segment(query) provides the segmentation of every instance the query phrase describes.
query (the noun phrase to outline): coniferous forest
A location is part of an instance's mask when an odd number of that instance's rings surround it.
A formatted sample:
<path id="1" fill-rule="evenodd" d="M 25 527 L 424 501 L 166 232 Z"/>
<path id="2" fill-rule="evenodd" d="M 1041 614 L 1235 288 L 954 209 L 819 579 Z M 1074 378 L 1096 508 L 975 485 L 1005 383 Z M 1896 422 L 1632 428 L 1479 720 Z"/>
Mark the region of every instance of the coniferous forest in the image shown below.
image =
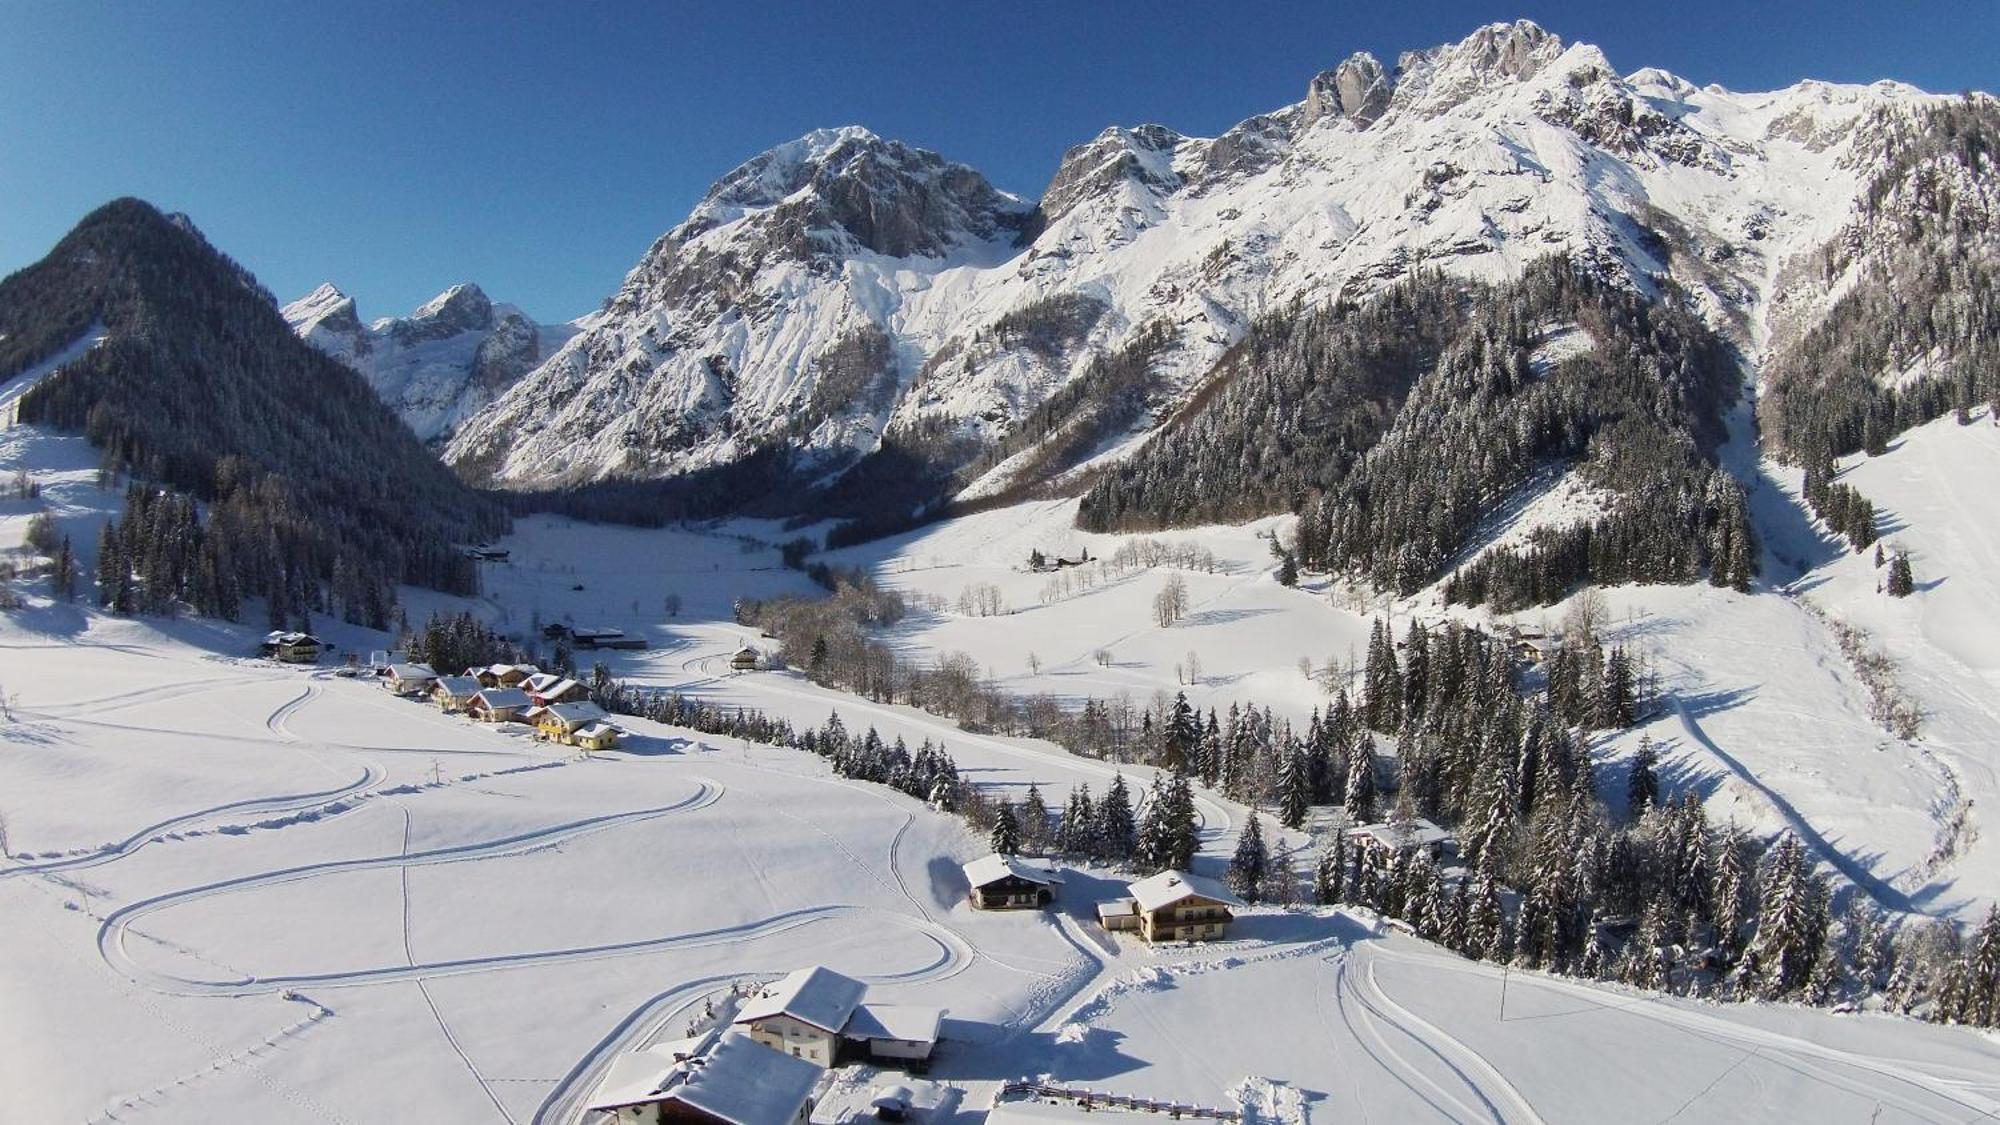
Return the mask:
<path id="1" fill-rule="evenodd" d="M 1585 484 L 1616 497 L 1609 512 L 1542 533 L 1524 548 L 1488 553 L 1449 584 L 1450 599 L 1504 610 L 1553 602 L 1583 582 L 1686 581 L 1708 574 L 1720 584 L 1746 586 L 1756 567 L 1755 539 L 1738 486 L 1713 460 L 1741 374 L 1728 348 L 1669 291 L 1654 301 L 1600 280 L 1568 259 L 1553 257 L 1533 265 L 1519 282 L 1490 288 L 1431 275 L 1405 281 L 1364 306 L 1286 312 L 1264 322 L 1223 363 L 1220 377 L 1138 455 L 1108 471 L 1084 498 L 1078 522 L 1093 531 L 1180 525 L 1293 510 L 1300 514 L 1297 561 L 1408 594 L 1452 570 L 1484 519 L 1538 472 L 1571 468 Z"/>
<path id="2" fill-rule="evenodd" d="M 0 282 L 0 376 L 11 377 L 76 341 L 95 323 L 109 338 L 34 387 L 20 399 L 20 419 L 83 432 L 103 453 L 106 472 L 131 476 L 133 507 L 105 540 L 132 569 L 141 606 L 163 609 L 177 602 L 229 617 L 244 597 L 271 597 L 274 621 L 315 609 L 376 626 L 385 624 L 399 582 L 463 593 L 476 589 L 476 568 L 457 546 L 503 532 L 508 522 L 499 505 L 467 488 L 433 457 L 356 373 L 299 340 L 280 316 L 270 295 L 186 222 L 126 198 L 93 211 L 40 262 Z M 200 501 L 198 506 L 157 494 L 163 490 Z"/>

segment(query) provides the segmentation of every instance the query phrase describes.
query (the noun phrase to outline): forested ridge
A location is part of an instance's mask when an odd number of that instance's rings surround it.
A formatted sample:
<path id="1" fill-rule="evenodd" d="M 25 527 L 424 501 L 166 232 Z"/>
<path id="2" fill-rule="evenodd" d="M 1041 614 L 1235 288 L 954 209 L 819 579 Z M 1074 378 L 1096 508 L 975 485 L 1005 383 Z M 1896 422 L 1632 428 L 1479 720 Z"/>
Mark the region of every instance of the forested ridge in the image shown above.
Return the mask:
<path id="1" fill-rule="evenodd" d="M 453 545 L 504 532 L 507 518 L 498 505 L 465 487 L 421 445 L 357 374 L 296 338 L 256 280 L 178 217 L 167 217 L 140 200 L 121 198 L 89 215 L 41 261 L 0 282 L 0 374 L 10 379 L 101 324 L 106 340 L 22 396 L 20 420 L 80 431 L 103 453 L 107 470 L 199 499 L 207 510 L 205 533 L 196 537 L 204 512 L 174 509 L 174 523 L 188 525 L 186 551 L 130 553 L 135 566 L 151 557 L 173 573 L 134 576 L 161 598 L 228 615 L 240 597 L 276 595 L 281 608 L 330 609 L 379 626 L 401 581 L 462 593 L 477 586 L 474 567 Z M 120 543 L 151 535 L 126 529 Z M 130 518 L 154 519 L 143 504 Z"/>
<path id="2" fill-rule="evenodd" d="M 1739 372 L 1731 352 L 1670 289 L 1652 298 L 1606 283 L 1560 256 L 1533 263 L 1520 280 L 1495 287 L 1420 274 L 1364 305 L 1284 311 L 1266 320 L 1222 362 L 1216 381 L 1136 456 L 1106 474 L 1083 500 L 1078 523 L 1096 531 L 1235 520 L 1287 510 L 1299 513 L 1298 562 L 1408 594 L 1441 577 L 1470 545 L 1482 519 L 1540 469 L 1573 466 L 1584 482 L 1616 497 L 1609 513 L 1541 534 L 1525 547 L 1486 555 L 1451 587 L 1455 600 L 1506 607 L 1555 601 L 1580 582 L 1691 581 L 1705 572 L 1742 585 L 1755 565 L 1754 537 L 1736 486 L 1713 462 Z"/>

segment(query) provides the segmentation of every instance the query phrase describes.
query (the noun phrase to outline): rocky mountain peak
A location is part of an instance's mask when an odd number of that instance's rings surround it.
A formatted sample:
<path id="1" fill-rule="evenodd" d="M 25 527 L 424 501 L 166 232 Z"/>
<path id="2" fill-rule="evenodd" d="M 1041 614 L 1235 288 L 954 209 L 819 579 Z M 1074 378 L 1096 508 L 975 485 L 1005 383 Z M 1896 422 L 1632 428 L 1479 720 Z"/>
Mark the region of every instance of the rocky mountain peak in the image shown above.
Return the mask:
<path id="1" fill-rule="evenodd" d="M 1087 143 L 1073 147 L 1065 153 L 1040 202 L 1045 221 L 1054 222 L 1085 199 L 1100 196 L 1128 181 L 1144 190 L 1164 195 L 1178 189 L 1182 180 L 1174 168 L 1174 155 L 1187 138 L 1163 125 L 1149 124 L 1128 128 L 1111 126 Z"/>
<path id="2" fill-rule="evenodd" d="M 305 296 L 284 306 L 281 311 L 286 321 L 302 334 L 318 329 L 344 333 L 358 333 L 361 329 L 355 301 L 332 283 L 326 281 Z"/>
<path id="3" fill-rule="evenodd" d="M 1385 69 L 1372 54 L 1361 52 L 1351 56 L 1337 67 L 1317 75 L 1309 85 L 1306 103 L 1306 125 L 1330 117 L 1341 117 L 1354 121 L 1358 128 L 1366 128 L 1387 108 L 1391 95 L 1391 85 Z"/>
<path id="4" fill-rule="evenodd" d="M 494 320 L 494 306 L 485 293 L 475 284 L 461 283 L 452 286 L 418 308 L 411 317 L 396 322 L 393 330 L 407 342 L 422 339 L 440 339 L 470 331 L 483 331 L 491 328 Z"/>
<path id="5" fill-rule="evenodd" d="M 940 256 L 965 243 L 1015 238 L 1030 227 L 1033 206 L 993 187 L 979 172 L 925 149 L 882 138 L 860 126 L 818 130 L 771 149 L 732 170 L 711 188 L 690 218 L 659 247 L 669 252 L 716 228 L 738 220 L 760 216 L 782 248 L 799 258 L 851 247 L 894 257 Z"/>

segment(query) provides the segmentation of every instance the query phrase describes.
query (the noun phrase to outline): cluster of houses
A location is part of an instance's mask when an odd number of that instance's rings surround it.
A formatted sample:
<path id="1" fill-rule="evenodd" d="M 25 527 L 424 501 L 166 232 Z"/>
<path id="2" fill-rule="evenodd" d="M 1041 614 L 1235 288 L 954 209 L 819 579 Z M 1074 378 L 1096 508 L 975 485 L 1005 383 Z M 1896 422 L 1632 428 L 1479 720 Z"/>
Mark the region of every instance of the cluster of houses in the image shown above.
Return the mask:
<path id="1" fill-rule="evenodd" d="M 628 1053 L 613 1061 L 587 1107 L 623 1123 L 696 1122 L 714 1125 L 802 1125 L 809 1120 L 815 1092 L 826 1069 L 852 1061 L 872 1061 L 922 1071 L 936 1047 L 943 1011 L 937 1008 L 869 1002 L 865 983 L 820 965 L 795 971 L 746 999 L 727 1028 L 715 1028 L 689 1039 Z"/>
<path id="2" fill-rule="evenodd" d="M 404 662 L 394 653 L 376 653 L 377 672 L 385 689 L 401 697 L 430 700 L 447 713 L 461 714 L 474 721 L 492 723 L 520 723 L 533 727 L 539 739 L 591 751 L 616 749 L 622 734 L 602 708 L 588 699 L 588 689 L 578 681 L 523 664 L 495 664 L 455 676 L 440 676 L 428 664 Z"/>
<path id="3" fill-rule="evenodd" d="M 1128 884 L 1126 895 L 1096 904 L 1098 923 L 1108 932 L 1134 934 L 1149 944 L 1173 941 L 1211 940 L 1223 938 L 1243 901 L 1216 880 L 1182 871 L 1167 870 Z M 1046 908 L 1062 881 L 1057 875 L 1018 858 L 995 854 L 986 856 L 963 866 L 969 885 L 968 900 L 975 908 L 990 910 Z"/>

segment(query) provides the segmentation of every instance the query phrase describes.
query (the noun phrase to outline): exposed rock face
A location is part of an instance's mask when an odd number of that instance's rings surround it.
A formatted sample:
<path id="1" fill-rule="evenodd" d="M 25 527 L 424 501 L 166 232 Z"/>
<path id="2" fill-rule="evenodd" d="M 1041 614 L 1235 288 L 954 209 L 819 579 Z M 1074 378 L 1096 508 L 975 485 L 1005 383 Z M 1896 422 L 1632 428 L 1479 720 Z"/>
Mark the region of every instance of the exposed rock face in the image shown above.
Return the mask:
<path id="1" fill-rule="evenodd" d="M 1249 118 L 1216 139 L 1191 138 L 1160 125 L 1111 128 L 1065 153 L 1038 206 L 1004 193 L 966 166 L 856 128 L 819 131 L 755 157 L 720 180 L 682 224 L 659 239 L 580 334 L 456 429 L 445 455 L 465 473 L 502 486 L 533 487 L 617 477 L 662 477 L 733 462 L 767 446 L 792 450 L 825 477 L 877 448 L 891 432 L 988 449 L 1104 359 L 1144 338 L 1155 373 L 1149 419 L 1192 390 L 1261 313 L 1281 305 L 1359 298 L 1419 267 L 1499 280 L 1554 252 L 1643 292 L 1668 279 L 1692 293 L 1715 325 L 1737 333 L 1761 316 L 1783 264 L 1822 246 L 1852 213 L 1881 148 L 1866 137 L 1936 99 L 1908 87 L 1803 85 L 1770 94 L 1736 94 L 1649 69 L 1621 78 L 1601 52 L 1522 22 L 1484 26 L 1458 42 L 1403 55 L 1393 73 L 1363 53 L 1312 79 L 1302 102 Z"/>
<path id="2" fill-rule="evenodd" d="M 1334 69 L 1319 74 L 1309 86 L 1305 117 L 1308 124 L 1332 116 L 1342 117 L 1352 121 L 1360 128 L 1366 128 L 1387 109 L 1391 95 L 1390 81 L 1381 64 L 1371 54 L 1356 53 Z"/>
<path id="3" fill-rule="evenodd" d="M 406 317 L 388 318 L 367 326 L 360 320 L 355 301 L 330 284 L 323 284 L 307 296 L 284 307 L 284 317 L 301 337 L 360 373 L 423 441 L 438 441 L 529 372 L 574 331 L 569 326 L 539 327 L 513 306 L 495 304 L 474 284 L 455 285 Z"/>

